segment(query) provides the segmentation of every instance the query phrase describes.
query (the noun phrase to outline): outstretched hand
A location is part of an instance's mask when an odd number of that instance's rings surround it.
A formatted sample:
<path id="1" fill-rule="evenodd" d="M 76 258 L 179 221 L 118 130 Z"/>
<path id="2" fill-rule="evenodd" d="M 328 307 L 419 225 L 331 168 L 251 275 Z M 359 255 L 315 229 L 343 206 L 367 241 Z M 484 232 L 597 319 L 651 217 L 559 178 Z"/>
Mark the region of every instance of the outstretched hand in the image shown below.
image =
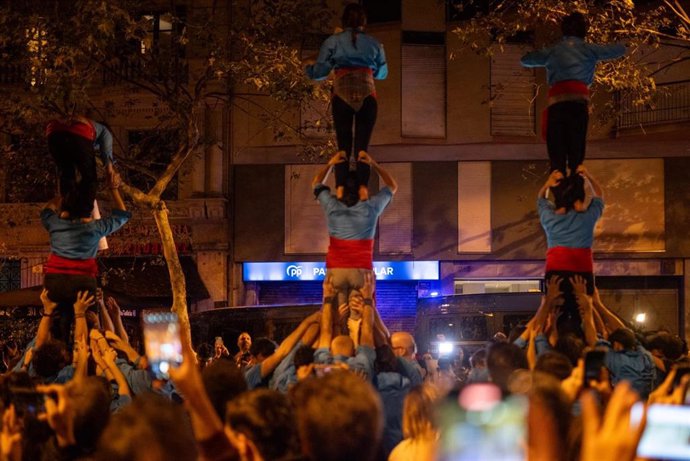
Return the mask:
<path id="1" fill-rule="evenodd" d="M 546 182 L 546 186 L 548 187 L 552 187 L 558 185 L 563 178 L 563 176 L 562 172 L 558 170 L 553 170 L 555 171 L 552 171 L 548 178 Z"/>
<path id="2" fill-rule="evenodd" d="M 323 299 L 329 298 L 336 297 L 337 291 L 333 283 L 333 275 L 328 273 L 324 279 L 322 287 L 323 287 Z"/>
<path id="3" fill-rule="evenodd" d="M 20 461 L 22 457 L 22 435 L 20 422 L 16 415 L 15 408 L 12 403 L 4 412 L 2 419 L 2 431 L 0 434 L 0 458 L 4 461 Z"/>
<path id="4" fill-rule="evenodd" d="M 44 309 L 44 313 L 49 315 L 53 313 L 57 306 L 57 303 L 53 301 L 49 298 L 49 294 L 48 290 L 44 288 L 40 296 L 41 301 Z"/>
<path id="5" fill-rule="evenodd" d="M 74 305 L 74 309 L 75 315 L 85 314 L 85 313 L 89 306 L 93 305 L 95 301 L 94 295 L 91 295 L 89 291 L 85 290 L 86 291 L 79 291 Z"/>
<path id="6" fill-rule="evenodd" d="M 67 385 L 52 384 L 48 385 L 37 386 L 35 389 L 45 395 L 45 404 L 46 412 L 38 416 L 40 419 L 47 422 L 56 435 L 60 447 L 72 446 L 76 444 L 74 433 L 74 411 L 68 393 Z"/>
<path id="7" fill-rule="evenodd" d="M 329 159 L 328 164 L 332 166 L 345 161 L 346 159 L 343 151 L 339 151 L 335 153 L 331 159 Z"/>
<path id="8" fill-rule="evenodd" d="M 364 163 L 368 165 L 371 165 L 376 162 L 374 160 L 368 153 L 364 151 L 360 151 L 360 152 L 358 156 L 357 161 Z"/>

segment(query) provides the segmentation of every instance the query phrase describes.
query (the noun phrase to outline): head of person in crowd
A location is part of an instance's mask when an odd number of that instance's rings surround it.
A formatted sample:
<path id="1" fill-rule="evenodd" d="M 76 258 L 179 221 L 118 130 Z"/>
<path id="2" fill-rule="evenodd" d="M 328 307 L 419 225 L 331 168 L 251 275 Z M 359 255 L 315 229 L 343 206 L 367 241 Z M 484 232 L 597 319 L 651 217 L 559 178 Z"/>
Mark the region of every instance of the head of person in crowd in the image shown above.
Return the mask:
<path id="1" fill-rule="evenodd" d="M 531 386 L 529 393 L 528 430 L 528 458 L 531 459 L 530 453 L 533 448 L 537 448 L 540 453 L 550 453 L 549 459 L 565 459 L 562 454 L 570 451 L 569 441 L 571 444 L 571 403 L 561 387 L 560 381 L 550 374 L 538 372 L 532 373 Z M 578 459 L 569 457 L 568 459 Z"/>
<path id="2" fill-rule="evenodd" d="M 578 174 L 573 174 L 564 178 L 555 186 L 551 188 L 554 198 L 555 210 L 562 210 L 566 212 L 573 210 L 578 212 L 582 212 L 586 211 L 585 202 L 585 195 L 584 178 Z"/>
<path id="3" fill-rule="evenodd" d="M 252 340 L 250 334 L 247 332 L 242 332 L 237 339 L 237 346 L 240 353 L 245 353 L 249 352 L 252 345 Z"/>
<path id="4" fill-rule="evenodd" d="M 209 363 L 213 359 L 214 355 L 214 351 L 212 345 L 208 343 L 202 343 L 196 350 L 197 355 L 200 365 L 204 366 Z"/>
<path id="5" fill-rule="evenodd" d="M 355 350 L 354 343 L 350 337 L 346 335 L 339 335 L 334 337 L 331 343 L 331 352 L 333 356 L 337 356 L 352 357 L 355 355 Z"/>
<path id="6" fill-rule="evenodd" d="M 263 337 L 259 338 L 251 344 L 250 351 L 252 358 L 253 363 L 260 363 L 268 357 L 272 355 L 275 351 L 277 347 L 276 343 L 268 338 Z"/>
<path id="7" fill-rule="evenodd" d="M 657 357 L 672 361 L 680 359 L 683 355 L 683 342 L 681 338 L 668 332 L 661 331 L 655 334 L 648 339 L 647 349 Z"/>
<path id="8" fill-rule="evenodd" d="M 396 356 L 404 358 L 408 360 L 415 360 L 417 352 L 417 346 L 413 336 L 407 332 L 394 332 L 391 336 L 391 342 L 392 348 Z"/>
<path id="9" fill-rule="evenodd" d="M 365 9 L 360 5 L 356 3 L 349 3 L 344 9 L 343 14 L 341 20 L 343 29 L 349 28 L 356 29 L 360 29 L 366 26 L 367 22 L 367 18 Z"/>
<path id="10" fill-rule="evenodd" d="M 395 355 L 391 346 L 387 344 L 385 344 L 376 348 L 376 358 L 374 364 L 375 369 L 376 373 L 389 372 L 398 372 L 398 364 L 396 355 Z"/>
<path id="11" fill-rule="evenodd" d="M 582 12 L 575 11 L 562 18 L 561 23 L 561 29 L 563 36 L 568 36 L 577 37 L 583 39 L 586 37 L 589 28 L 589 24 L 587 19 Z"/>
<path id="12" fill-rule="evenodd" d="M 69 404 L 73 412 L 74 435 L 78 446 L 83 450 L 89 452 L 95 449 L 100 436 L 106 427 L 110 416 L 111 392 L 110 386 L 104 378 L 93 376 L 89 376 L 83 379 L 70 381 L 67 385 Z"/>
<path id="13" fill-rule="evenodd" d="M 293 359 L 293 363 L 295 367 L 297 379 L 300 381 L 311 376 L 313 372 L 314 356 L 315 350 L 313 347 L 306 345 L 301 345 L 296 351 Z"/>
<path id="14" fill-rule="evenodd" d="M 434 386 L 426 385 L 413 387 L 404 399 L 402 427 L 404 439 L 436 438 L 439 429 L 436 408 L 436 403 L 440 396 Z"/>
<path id="15" fill-rule="evenodd" d="M 546 351 L 537 358 L 534 370 L 551 375 L 561 381 L 569 377 L 572 372 L 573 368 L 569 358 L 559 352 L 553 351 Z"/>
<path id="16" fill-rule="evenodd" d="M 196 444 L 187 415 L 182 406 L 173 404 L 162 397 L 152 394 L 138 397 L 121 411 L 114 415 L 100 438 L 96 455 L 96 461 L 197 461 Z"/>
<path id="17" fill-rule="evenodd" d="M 226 425 L 225 429 L 232 439 L 237 440 L 239 445 L 238 449 L 243 458 L 249 460 L 268 460 L 293 459 L 301 453 L 294 411 L 292 406 L 286 395 L 274 390 L 264 389 L 256 389 L 242 394 L 228 403 L 225 418 Z"/>
<path id="18" fill-rule="evenodd" d="M 228 402 L 243 392 L 247 391 L 247 384 L 242 373 L 235 363 L 228 360 L 218 360 L 204 368 L 202 375 L 202 379 L 210 400 L 216 412 L 221 419 L 225 417 L 226 406 Z"/>
<path id="19" fill-rule="evenodd" d="M 485 382 L 489 381 L 489 375 L 487 365 L 486 363 L 487 355 L 486 349 L 482 348 L 470 356 L 469 362 L 471 368 L 468 375 L 468 383 Z"/>
<path id="20" fill-rule="evenodd" d="M 32 363 L 34 370 L 39 377 L 44 378 L 48 378 L 57 375 L 58 372 L 68 364 L 68 352 L 66 344 L 59 340 L 51 340 L 47 341 L 38 348 L 33 351 Z"/>
<path id="21" fill-rule="evenodd" d="M 350 171 L 347 176 L 344 186 L 344 191 L 342 196 L 338 199 L 349 208 L 355 205 L 360 201 L 359 192 L 359 183 L 356 172 Z"/>
<path id="22" fill-rule="evenodd" d="M 489 347 L 487 357 L 487 366 L 491 381 L 501 388 L 502 391 L 508 392 L 508 381 L 511 374 L 518 369 L 529 369 L 527 359 L 524 351 L 517 346 L 511 343 L 494 343 Z"/>
<path id="23" fill-rule="evenodd" d="M 322 377 L 301 381 L 290 391 L 297 418 L 297 426 L 303 453 L 310 461 L 373 461 L 378 451 L 383 429 L 383 413 L 381 400 L 374 388 L 370 384 L 351 372 L 336 370 Z"/>
<path id="24" fill-rule="evenodd" d="M 578 360 L 583 357 L 584 351 L 586 346 L 582 338 L 573 333 L 567 333 L 569 334 L 560 335 L 554 347 L 554 350 L 566 356 L 569 360 L 572 366 L 577 366 Z"/>
<path id="25" fill-rule="evenodd" d="M 609 335 L 608 339 L 612 346 L 615 351 L 628 351 L 636 349 L 637 345 L 637 340 L 633 331 L 626 328 L 618 328 Z"/>

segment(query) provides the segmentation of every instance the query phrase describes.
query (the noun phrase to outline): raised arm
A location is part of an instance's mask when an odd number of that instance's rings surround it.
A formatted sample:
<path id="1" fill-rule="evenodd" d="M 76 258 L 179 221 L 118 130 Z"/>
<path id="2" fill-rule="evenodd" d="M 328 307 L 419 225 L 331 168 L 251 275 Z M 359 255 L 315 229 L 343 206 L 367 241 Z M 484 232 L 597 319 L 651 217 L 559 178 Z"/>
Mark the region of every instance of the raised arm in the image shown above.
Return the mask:
<path id="1" fill-rule="evenodd" d="M 322 184 L 332 166 L 345 161 L 345 158 L 343 152 L 339 151 L 334 154 L 328 162 L 315 176 L 312 181 L 312 188 L 314 188 L 320 184 Z"/>
<path id="2" fill-rule="evenodd" d="M 367 153 L 363 151 L 359 153 L 358 160 L 371 166 L 371 167 L 381 178 L 385 184 L 390 190 L 394 195 L 398 187 L 397 183 L 387 170 L 386 170 Z"/>
<path id="3" fill-rule="evenodd" d="M 599 182 L 593 177 L 589 171 L 583 164 L 578 166 L 577 171 L 585 180 L 588 183 L 594 197 L 598 197 L 603 198 L 603 189 Z"/>
<path id="4" fill-rule="evenodd" d="M 614 331 L 620 328 L 627 328 L 627 325 L 624 324 L 621 319 L 614 314 L 605 306 L 601 300 L 598 289 L 594 288 L 593 299 L 594 308 L 599 312 L 608 332 Z"/>
<path id="5" fill-rule="evenodd" d="M 586 344 L 591 347 L 595 347 L 598 339 L 593 315 L 593 306 L 591 297 L 586 294 L 586 282 L 581 276 L 577 275 L 570 278 L 570 281 L 577 300 L 579 310 L 582 318 L 582 322 Z"/>
<path id="6" fill-rule="evenodd" d="M 374 338 L 375 308 L 373 297 L 373 272 L 364 273 L 364 283 L 360 291 L 363 297 L 362 301 L 364 305 L 362 317 L 362 321 L 360 341 L 360 345 L 375 348 Z"/>
<path id="7" fill-rule="evenodd" d="M 43 288 L 40 298 L 43 305 L 43 312 L 36 336 L 35 348 L 38 348 L 51 339 L 51 335 L 50 331 L 52 323 L 52 317 L 58 304 L 49 299 L 49 291 Z"/>
<path id="8" fill-rule="evenodd" d="M 122 311 L 119 305 L 116 300 L 112 297 L 108 297 L 107 302 L 107 310 L 113 323 L 114 327 L 114 332 L 125 342 L 129 344 L 129 338 L 125 328 L 122 321 Z"/>
<path id="9" fill-rule="evenodd" d="M 126 211 L 126 207 L 124 202 L 119 191 L 119 188 L 121 180 L 118 174 L 114 174 L 112 180 L 108 183 L 109 188 L 110 196 L 113 203 L 113 208 L 122 211 Z"/>
<path id="10" fill-rule="evenodd" d="M 75 339 L 87 342 L 88 329 L 85 316 L 87 308 L 94 303 L 94 296 L 90 295 L 88 291 L 81 291 L 77 293 L 77 298 L 74 304 L 75 322 L 75 326 L 74 335 Z"/>
<path id="11" fill-rule="evenodd" d="M 323 285 L 323 298 L 322 311 L 320 323 L 320 333 L 317 348 L 325 348 L 329 350 L 333 335 L 333 330 L 334 308 L 337 301 L 337 293 L 332 281 L 332 277 L 329 273 L 324 280 Z"/>
<path id="12" fill-rule="evenodd" d="M 261 377 L 264 378 L 274 371 L 275 369 L 280 363 L 290 352 L 312 324 L 318 323 L 321 317 L 321 312 L 316 312 L 303 320 L 293 332 L 284 339 L 274 353 L 267 358 L 260 364 L 261 368 Z"/>
<path id="13" fill-rule="evenodd" d="M 557 185 L 563 178 L 563 174 L 558 170 L 553 170 L 542 187 L 539 191 L 537 198 L 546 198 L 548 190 L 552 187 Z"/>
<path id="14" fill-rule="evenodd" d="M 104 331 L 115 331 L 113 323 L 111 318 L 107 311 L 103 297 L 103 291 L 99 287 L 96 291 L 96 304 L 98 307 L 98 311 L 100 322 Z"/>

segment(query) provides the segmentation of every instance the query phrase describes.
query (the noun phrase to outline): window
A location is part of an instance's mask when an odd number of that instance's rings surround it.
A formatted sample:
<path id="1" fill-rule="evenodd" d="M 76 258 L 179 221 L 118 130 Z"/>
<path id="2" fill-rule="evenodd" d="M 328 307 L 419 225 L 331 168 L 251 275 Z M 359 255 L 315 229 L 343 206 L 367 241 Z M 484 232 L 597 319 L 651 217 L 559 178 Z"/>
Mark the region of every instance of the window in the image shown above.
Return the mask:
<path id="1" fill-rule="evenodd" d="M 401 136 L 408 137 L 446 138 L 446 64 L 445 33 L 427 32 L 403 32 L 402 43 L 402 92 L 401 99 L 402 119 Z"/>
<path id="2" fill-rule="evenodd" d="M 332 120 L 330 112 L 330 81 L 325 82 L 317 82 L 314 98 L 303 100 L 300 110 L 300 131 L 303 136 L 310 138 L 325 138 L 329 137 L 333 130 Z M 302 43 L 302 58 L 314 57 L 318 55 L 321 44 L 330 36 L 327 34 L 321 34 L 311 33 L 304 35 Z"/>
<path id="3" fill-rule="evenodd" d="M 367 13 L 367 22 L 371 24 L 387 22 L 397 22 L 401 21 L 402 11 L 401 4 L 401 0 L 362 0 L 361 3 L 364 7 Z"/>
<path id="4" fill-rule="evenodd" d="M 178 130 L 134 130 L 128 132 L 128 139 L 129 149 L 125 156 L 127 165 L 132 168 L 127 169 L 127 181 L 143 191 L 148 192 L 168 166 L 172 156 L 179 147 L 180 139 Z M 178 198 L 178 182 L 176 174 L 162 195 L 162 199 L 173 200 Z"/>
<path id="5" fill-rule="evenodd" d="M 7 259 L 0 259 L 0 292 L 15 290 L 21 288 L 21 263 L 19 260 Z"/>
<path id="6" fill-rule="evenodd" d="M 527 47 L 515 44 L 504 45 L 502 52 L 496 52 L 491 59 L 491 97 L 490 101 L 491 113 L 491 136 L 535 136 L 536 115 L 535 117 L 536 81 L 534 69 L 525 68 L 520 65 L 520 58 L 528 51 Z"/>
<path id="7" fill-rule="evenodd" d="M 284 250 L 286 254 L 322 254 L 326 252 L 329 240 L 325 217 L 319 202 L 314 199 L 311 186 L 311 182 L 315 175 L 323 166 L 319 165 L 285 165 L 285 245 Z M 327 181 L 333 190 L 334 185 L 331 174 Z"/>
<path id="8" fill-rule="evenodd" d="M 484 294 L 507 293 L 523 293 L 540 292 L 542 279 L 507 279 L 505 280 L 454 280 L 454 290 L 455 294 Z"/>

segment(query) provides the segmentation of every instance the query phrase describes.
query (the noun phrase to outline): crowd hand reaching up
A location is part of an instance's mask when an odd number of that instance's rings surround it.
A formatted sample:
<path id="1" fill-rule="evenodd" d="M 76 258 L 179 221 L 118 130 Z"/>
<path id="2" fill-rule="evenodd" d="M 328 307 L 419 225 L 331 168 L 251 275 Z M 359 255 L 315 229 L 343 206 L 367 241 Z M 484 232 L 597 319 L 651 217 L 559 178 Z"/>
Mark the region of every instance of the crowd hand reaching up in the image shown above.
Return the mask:
<path id="1" fill-rule="evenodd" d="M 546 300 L 550 307 L 556 301 L 563 294 L 560 288 L 563 278 L 555 275 L 550 277 L 547 281 L 546 290 Z"/>
<path id="2" fill-rule="evenodd" d="M 49 294 L 48 290 L 44 288 L 41 293 L 40 297 L 43 307 L 45 315 L 52 315 L 57 307 L 57 303 L 53 301 L 49 298 Z"/>
<path id="3" fill-rule="evenodd" d="M 366 305 L 366 300 L 372 300 L 375 294 L 374 289 L 374 280 L 373 271 L 369 271 L 363 274 L 363 286 L 359 290 L 359 291 Z"/>
<path id="4" fill-rule="evenodd" d="M 332 274 L 328 274 L 324 279 L 322 286 L 323 292 L 323 296 L 324 300 L 328 298 L 333 298 L 337 295 L 337 291 L 333 283 L 333 278 Z"/>
<path id="5" fill-rule="evenodd" d="M 21 425 L 16 415 L 13 403 L 4 412 L 2 420 L 2 431 L 0 434 L 0 460 L 5 461 L 21 461 L 22 455 L 22 440 Z"/>
<path id="6" fill-rule="evenodd" d="M 90 306 L 94 304 L 95 297 L 88 292 L 90 291 L 79 291 L 76 300 L 74 304 L 74 309 L 75 315 L 85 315 L 86 311 Z"/>
<path id="7" fill-rule="evenodd" d="M 66 447 L 76 445 L 76 440 L 74 434 L 74 413 L 68 393 L 68 385 L 61 385 L 54 384 L 48 385 L 37 386 L 36 389 L 45 395 L 45 403 L 46 413 L 39 415 L 39 419 L 47 422 L 48 424 L 55 433 L 59 447 Z"/>
<path id="8" fill-rule="evenodd" d="M 563 175 L 561 171 L 557 170 L 553 170 L 555 171 L 552 171 L 547 180 L 545 186 L 548 187 L 553 187 L 559 184 L 562 179 L 563 179 Z"/>
<path id="9" fill-rule="evenodd" d="M 329 166 L 333 166 L 337 164 L 342 163 L 346 161 L 346 157 L 342 151 L 338 151 L 329 159 L 328 164 Z"/>
<path id="10" fill-rule="evenodd" d="M 631 388 L 628 382 L 623 381 L 616 385 L 602 418 L 596 398 L 590 391 L 581 398 L 583 427 L 582 447 L 580 459 L 584 461 L 594 460 L 607 461 L 632 461 L 635 457 L 636 449 L 645 426 L 646 412 L 639 424 L 632 425 L 630 414 L 632 406 L 637 402 L 638 396 Z"/>
<path id="11" fill-rule="evenodd" d="M 686 375 L 682 377 L 680 383 L 674 388 L 673 386 L 677 372 L 677 368 L 673 367 L 666 377 L 663 383 L 659 386 L 649 395 L 648 402 L 650 404 L 659 404 L 682 405 L 684 402 L 685 392 L 690 381 L 690 375 Z"/>

